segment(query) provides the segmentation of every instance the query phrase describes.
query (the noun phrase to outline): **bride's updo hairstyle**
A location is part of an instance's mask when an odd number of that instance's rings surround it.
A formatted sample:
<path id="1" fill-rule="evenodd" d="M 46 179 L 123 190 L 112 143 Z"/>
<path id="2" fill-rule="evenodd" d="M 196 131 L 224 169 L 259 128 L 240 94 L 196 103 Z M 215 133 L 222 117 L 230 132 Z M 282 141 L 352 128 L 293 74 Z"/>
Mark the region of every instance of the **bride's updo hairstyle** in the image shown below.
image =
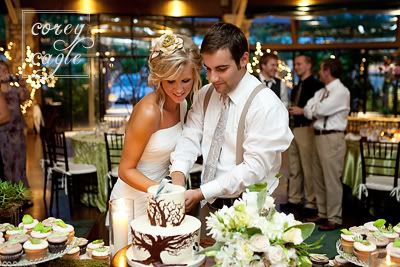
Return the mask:
<path id="1" fill-rule="evenodd" d="M 152 50 L 148 60 L 149 70 L 149 74 L 148 79 L 149 85 L 155 87 L 161 112 L 165 101 L 165 94 L 160 83 L 164 80 L 174 80 L 186 65 L 190 64 L 192 66 L 193 74 L 193 85 L 192 92 L 197 91 L 201 86 L 200 70 L 202 65 L 202 61 L 199 49 L 189 37 L 181 35 L 176 35 L 171 33 L 167 33 L 156 39 L 152 47 Z"/>

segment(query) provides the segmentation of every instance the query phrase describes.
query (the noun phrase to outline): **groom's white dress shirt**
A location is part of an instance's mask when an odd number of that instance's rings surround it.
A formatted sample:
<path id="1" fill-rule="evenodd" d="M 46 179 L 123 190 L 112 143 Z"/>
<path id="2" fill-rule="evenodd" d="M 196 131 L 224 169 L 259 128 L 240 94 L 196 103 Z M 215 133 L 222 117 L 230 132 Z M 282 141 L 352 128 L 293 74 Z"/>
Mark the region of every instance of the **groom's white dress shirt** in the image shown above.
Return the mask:
<path id="1" fill-rule="evenodd" d="M 216 178 L 200 186 L 203 195 L 207 201 L 212 202 L 218 197 L 230 198 L 238 196 L 247 186 L 261 182 L 275 183 L 274 188 L 278 185 L 274 177 L 280 169 L 281 161 L 281 153 L 289 147 L 293 137 L 288 125 L 288 112 L 278 97 L 270 90 L 261 90 L 254 99 L 247 113 L 245 124 L 244 145 L 244 161 L 236 166 L 236 141 L 239 119 L 246 101 L 252 92 L 260 82 L 257 78 L 246 72 L 244 76 L 235 89 L 228 94 L 230 100 L 229 113 L 227 121 L 224 141 L 218 163 L 215 177 Z M 203 112 L 204 97 L 210 85 L 204 85 L 194 96 L 192 106 L 188 114 L 187 121 L 184 127 L 182 135 L 178 140 L 175 150 L 171 155 L 171 163 L 170 172 L 179 171 L 187 175 L 199 155 L 203 154 L 204 163 L 207 158 L 213 136 L 223 104 L 220 99 L 220 94 L 214 90 L 211 96 L 205 116 Z"/>

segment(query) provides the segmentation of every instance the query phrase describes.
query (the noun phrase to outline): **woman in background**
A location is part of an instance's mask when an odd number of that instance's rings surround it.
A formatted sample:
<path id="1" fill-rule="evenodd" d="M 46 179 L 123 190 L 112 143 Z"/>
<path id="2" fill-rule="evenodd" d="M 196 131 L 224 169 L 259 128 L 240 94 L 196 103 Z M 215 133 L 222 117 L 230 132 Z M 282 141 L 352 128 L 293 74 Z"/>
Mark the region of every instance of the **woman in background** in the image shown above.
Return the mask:
<path id="1" fill-rule="evenodd" d="M 23 81 L 19 81 L 20 87 L 14 87 L 10 85 L 10 79 L 11 77 L 8 65 L 4 62 L 0 62 L 0 81 L 1 87 L 0 91 L 4 96 L 9 115 L 9 122 L 0 125 L 0 145 L 1 151 L 0 151 L 3 164 L 5 181 L 6 180 L 14 182 L 22 181 L 26 187 L 29 187 L 26 175 L 26 144 L 24 130 L 25 126 L 25 122 L 21 112 L 20 105 L 28 96 L 27 90 L 25 88 L 25 84 Z"/>

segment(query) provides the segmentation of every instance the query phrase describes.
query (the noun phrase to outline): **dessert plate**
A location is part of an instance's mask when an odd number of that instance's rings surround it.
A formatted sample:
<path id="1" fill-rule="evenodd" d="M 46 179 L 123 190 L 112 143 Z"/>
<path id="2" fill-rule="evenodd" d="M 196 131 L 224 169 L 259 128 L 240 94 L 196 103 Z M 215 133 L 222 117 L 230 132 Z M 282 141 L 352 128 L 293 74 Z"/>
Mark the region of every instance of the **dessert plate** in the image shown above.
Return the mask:
<path id="1" fill-rule="evenodd" d="M 133 261 L 133 255 L 132 246 L 130 246 L 126 253 L 127 262 L 129 266 L 134 267 L 144 267 L 153 266 L 151 265 L 147 265 Z M 205 256 L 204 254 L 200 254 L 202 255 L 197 255 L 194 260 L 186 264 L 185 267 L 197 267 L 201 266 L 204 262 L 206 257 Z M 200 249 L 202 249 L 201 246 Z"/>

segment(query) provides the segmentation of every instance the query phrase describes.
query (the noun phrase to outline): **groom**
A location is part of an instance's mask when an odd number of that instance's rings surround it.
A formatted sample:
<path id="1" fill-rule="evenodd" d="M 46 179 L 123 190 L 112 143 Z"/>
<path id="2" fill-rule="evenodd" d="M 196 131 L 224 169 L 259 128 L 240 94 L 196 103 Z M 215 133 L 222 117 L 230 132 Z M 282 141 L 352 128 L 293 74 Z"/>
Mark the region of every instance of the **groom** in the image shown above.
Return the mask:
<path id="1" fill-rule="evenodd" d="M 175 150 L 171 155 L 171 166 L 170 170 L 173 183 L 184 185 L 189 171 L 199 155 L 203 155 L 204 162 L 202 176 L 202 185 L 197 189 L 185 191 L 186 211 L 190 211 L 201 201 L 208 202 L 206 207 L 211 211 L 220 208 L 224 205 L 231 206 L 247 186 L 257 183 L 266 182 L 275 189 L 278 183 L 275 177 L 281 165 L 281 153 L 289 147 L 293 136 L 288 126 L 288 112 L 277 96 L 270 90 L 266 90 L 257 78 L 247 72 L 246 67 L 249 60 L 249 51 L 246 37 L 238 27 L 227 23 L 217 23 L 208 30 L 201 45 L 201 52 L 207 73 L 207 77 L 211 84 L 206 85 L 195 94 L 182 135 L 177 144 Z M 242 124 L 238 123 L 243 112 L 245 113 Z M 249 105 L 247 111 L 245 107 L 246 101 Z"/>

